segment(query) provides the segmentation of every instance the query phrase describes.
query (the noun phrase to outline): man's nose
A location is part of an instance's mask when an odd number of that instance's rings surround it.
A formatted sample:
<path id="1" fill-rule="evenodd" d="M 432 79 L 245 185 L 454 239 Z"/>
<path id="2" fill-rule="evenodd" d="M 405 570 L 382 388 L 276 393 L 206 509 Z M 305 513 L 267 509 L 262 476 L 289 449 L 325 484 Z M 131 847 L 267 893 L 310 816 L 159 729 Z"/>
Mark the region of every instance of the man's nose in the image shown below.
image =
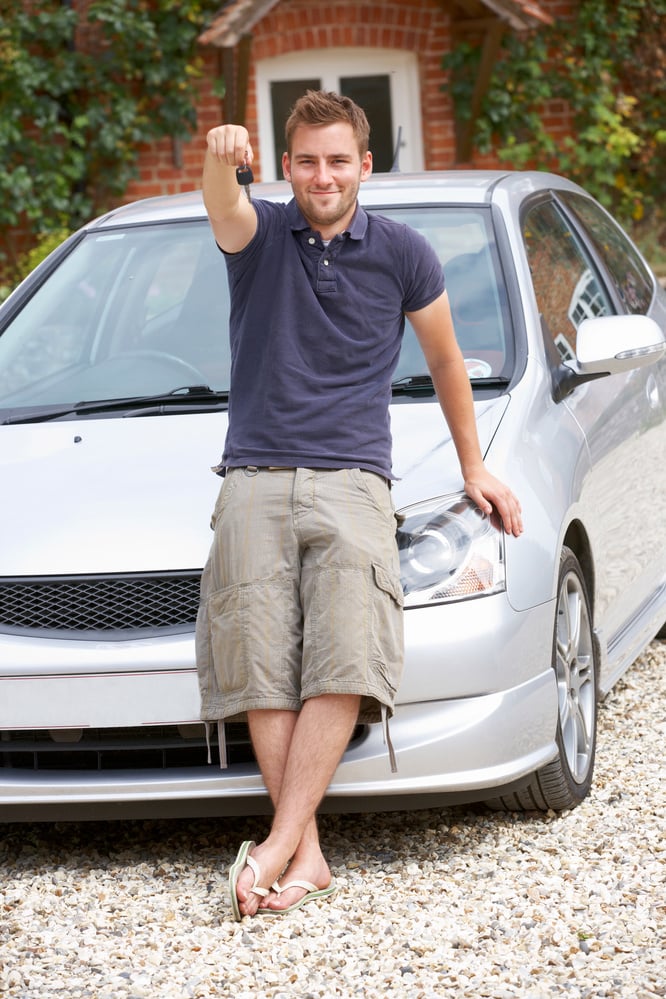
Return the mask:
<path id="1" fill-rule="evenodd" d="M 322 160 L 317 162 L 316 169 L 316 181 L 321 185 L 328 185 L 331 181 L 331 175 L 329 166 L 326 161 Z"/>

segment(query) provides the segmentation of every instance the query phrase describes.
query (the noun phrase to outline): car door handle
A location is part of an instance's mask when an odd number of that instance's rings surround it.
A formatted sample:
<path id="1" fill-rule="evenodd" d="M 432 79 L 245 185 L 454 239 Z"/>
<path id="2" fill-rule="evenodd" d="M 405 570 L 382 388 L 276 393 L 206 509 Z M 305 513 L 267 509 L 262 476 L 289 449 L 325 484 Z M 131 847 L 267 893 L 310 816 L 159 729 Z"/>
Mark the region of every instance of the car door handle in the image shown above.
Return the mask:
<path id="1" fill-rule="evenodd" d="M 657 410 L 660 406 L 660 397 L 659 386 L 653 373 L 650 373 L 646 381 L 646 394 L 650 408 Z"/>

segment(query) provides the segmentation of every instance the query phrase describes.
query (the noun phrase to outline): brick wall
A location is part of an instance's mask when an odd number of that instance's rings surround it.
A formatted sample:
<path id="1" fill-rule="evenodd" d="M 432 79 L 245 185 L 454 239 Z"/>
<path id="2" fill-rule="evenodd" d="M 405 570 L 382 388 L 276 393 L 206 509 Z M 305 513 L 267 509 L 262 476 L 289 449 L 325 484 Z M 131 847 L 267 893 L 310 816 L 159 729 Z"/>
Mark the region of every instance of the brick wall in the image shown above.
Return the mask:
<path id="1" fill-rule="evenodd" d="M 428 169 L 449 169 L 462 164 L 456 164 L 452 102 L 441 89 L 445 79 L 441 66 L 442 56 L 452 45 L 451 4 L 431 0 L 380 0 L 367 4 L 338 0 L 314 4 L 309 0 L 282 0 L 253 30 L 252 59 L 259 60 L 288 53 L 330 47 L 383 47 L 415 52 L 418 56 L 426 165 Z M 172 142 L 164 140 L 142 150 L 140 161 L 140 178 L 128 187 L 124 200 L 199 188 L 206 131 L 223 120 L 223 109 L 211 91 L 211 81 L 219 72 L 218 50 L 204 49 L 206 70 L 198 106 L 198 127 L 196 135 L 181 147 L 182 167 L 175 166 Z M 547 121 L 556 137 L 567 134 L 569 123 L 566 107 L 561 105 L 546 109 Z M 252 137 L 257 135 L 257 109 L 255 80 L 252 72 L 249 86 L 246 123 Z M 575 0 L 541 0 L 542 8 L 559 17 L 566 16 Z M 492 167 L 498 165 L 494 157 L 476 155 L 471 165 L 477 167 Z M 258 180 L 261 175 L 261 152 L 258 148 L 254 171 Z"/>

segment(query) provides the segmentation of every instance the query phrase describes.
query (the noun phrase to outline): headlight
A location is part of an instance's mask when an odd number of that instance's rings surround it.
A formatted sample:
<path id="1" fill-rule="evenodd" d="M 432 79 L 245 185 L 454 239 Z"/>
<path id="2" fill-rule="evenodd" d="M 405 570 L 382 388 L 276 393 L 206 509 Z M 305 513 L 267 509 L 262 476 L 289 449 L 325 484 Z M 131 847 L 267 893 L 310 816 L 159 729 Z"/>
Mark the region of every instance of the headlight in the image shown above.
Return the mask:
<path id="1" fill-rule="evenodd" d="M 504 551 L 504 538 L 502 529 L 495 516 L 487 517 L 464 493 L 416 504 L 399 511 L 399 516 L 404 519 L 397 533 L 403 587 L 406 607 L 465 599 L 505 590 Z"/>

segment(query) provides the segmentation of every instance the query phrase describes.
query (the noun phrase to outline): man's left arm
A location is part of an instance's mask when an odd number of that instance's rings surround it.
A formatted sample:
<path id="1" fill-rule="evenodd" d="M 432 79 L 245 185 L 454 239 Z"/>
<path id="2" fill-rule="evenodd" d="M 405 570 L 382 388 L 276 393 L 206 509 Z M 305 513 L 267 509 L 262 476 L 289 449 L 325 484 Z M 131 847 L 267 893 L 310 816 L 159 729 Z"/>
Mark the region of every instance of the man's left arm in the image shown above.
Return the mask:
<path id="1" fill-rule="evenodd" d="M 465 492 L 488 515 L 494 505 L 500 515 L 506 532 L 518 537 L 523 531 L 520 503 L 511 490 L 488 471 L 484 464 L 477 431 L 472 391 L 463 356 L 456 339 L 447 292 L 445 291 L 434 302 L 422 309 L 407 314 L 417 336 L 426 359 L 440 405 L 447 421 L 458 456 L 464 481 Z"/>

